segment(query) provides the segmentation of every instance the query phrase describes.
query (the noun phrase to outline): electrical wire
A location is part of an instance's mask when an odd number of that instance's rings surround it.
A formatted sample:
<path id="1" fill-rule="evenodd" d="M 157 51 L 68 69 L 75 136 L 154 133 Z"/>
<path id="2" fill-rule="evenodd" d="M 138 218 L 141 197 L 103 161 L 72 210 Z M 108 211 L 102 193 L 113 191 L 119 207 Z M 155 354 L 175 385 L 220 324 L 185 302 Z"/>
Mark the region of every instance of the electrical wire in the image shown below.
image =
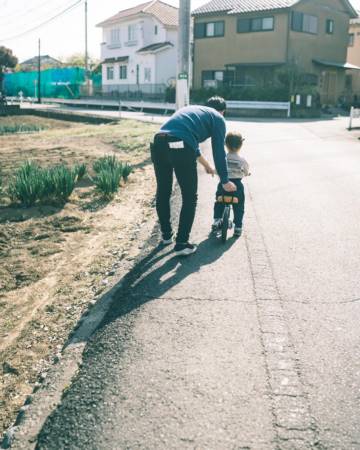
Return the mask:
<path id="1" fill-rule="evenodd" d="M 46 0 L 45 1 L 41 3 L 26 10 L 16 11 L 6 16 L 0 16 L 0 21 L 3 22 L 7 21 L 13 17 L 19 18 L 20 17 L 28 14 L 40 8 L 49 3 L 49 2 L 50 1 Z"/>
<path id="2" fill-rule="evenodd" d="M 24 31 L 20 33 L 6 38 L 0 39 L 0 42 L 4 42 L 19 38 L 32 32 L 42 27 L 55 20 L 59 17 L 72 10 L 79 6 L 82 2 L 84 0 L 77 0 L 77 1 L 65 9 L 36 26 Z"/>

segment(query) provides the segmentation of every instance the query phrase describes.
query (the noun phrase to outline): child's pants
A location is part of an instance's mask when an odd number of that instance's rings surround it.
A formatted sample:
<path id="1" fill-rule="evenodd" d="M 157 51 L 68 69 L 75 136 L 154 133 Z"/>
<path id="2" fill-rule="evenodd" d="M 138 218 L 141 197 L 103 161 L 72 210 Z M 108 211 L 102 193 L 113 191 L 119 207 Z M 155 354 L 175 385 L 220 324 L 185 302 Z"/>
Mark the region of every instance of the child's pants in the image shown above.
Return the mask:
<path id="1" fill-rule="evenodd" d="M 244 191 L 244 187 L 240 179 L 230 179 L 230 181 L 234 183 L 237 188 L 236 192 L 226 192 L 223 188 L 221 183 L 218 184 L 216 195 L 216 200 L 219 195 L 229 195 L 237 197 L 239 199 L 239 203 L 235 204 L 232 204 L 234 215 L 234 223 L 236 228 L 242 228 L 243 217 L 244 215 L 245 198 Z M 225 206 L 225 204 L 215 201 L 214 208 L 214 219 L 221 219 L 222 217 Z"/>

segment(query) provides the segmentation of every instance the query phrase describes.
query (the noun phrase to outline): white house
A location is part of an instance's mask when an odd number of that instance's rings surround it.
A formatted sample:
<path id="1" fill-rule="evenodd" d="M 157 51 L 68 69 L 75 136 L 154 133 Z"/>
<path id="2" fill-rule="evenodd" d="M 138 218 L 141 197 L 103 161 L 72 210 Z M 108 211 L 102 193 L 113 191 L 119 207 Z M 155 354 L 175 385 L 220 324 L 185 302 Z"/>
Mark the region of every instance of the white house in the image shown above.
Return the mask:
<path id="1" fill-rule="evenodd" d="M 123 10 L 97 25 L 103 29 L 103 41 L 101 45 L 102 76 L 103 92 L 141 91 L 147 93 L 155 93 L 164 92 L 165 88 L 176 78 L 177 48 L 178 9 L 159 0 L 152 0 L 129 9 Z"/>

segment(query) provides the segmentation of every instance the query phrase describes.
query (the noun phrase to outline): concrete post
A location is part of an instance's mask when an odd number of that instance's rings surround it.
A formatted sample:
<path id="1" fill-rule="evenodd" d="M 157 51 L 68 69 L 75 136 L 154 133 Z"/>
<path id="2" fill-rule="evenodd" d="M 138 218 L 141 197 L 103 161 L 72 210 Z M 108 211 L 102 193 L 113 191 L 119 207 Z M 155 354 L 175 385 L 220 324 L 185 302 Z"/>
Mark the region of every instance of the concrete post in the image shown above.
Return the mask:
<path id="1" fill-rule="evenodd" d="M 176 84 L 176 105 L 178 109 L 189 104 L 189 89 L 190 55 L 190 31 L 191 9 L 191 0 L 180 0 L 179 11 L 178 45 L 177 77 Z"/>

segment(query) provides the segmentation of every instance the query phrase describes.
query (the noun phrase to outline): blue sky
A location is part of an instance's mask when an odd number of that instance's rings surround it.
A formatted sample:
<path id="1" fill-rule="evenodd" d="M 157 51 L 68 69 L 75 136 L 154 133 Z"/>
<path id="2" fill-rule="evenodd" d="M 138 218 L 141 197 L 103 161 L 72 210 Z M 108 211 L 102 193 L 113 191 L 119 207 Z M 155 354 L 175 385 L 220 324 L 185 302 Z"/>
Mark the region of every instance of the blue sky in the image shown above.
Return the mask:
<path id="1" fill-rule="evenodd" d="M 60 58 L 84 51 L 84 0 L 77 1 L 81 2 L 68 12 L 57 19 L 38 29 L 21 36 L 17 36 L 50 18 L 55 16 L 66 8 L 76 3 L 76 0 L 0 0 L 0 45 L 4 45 L 12 49 L 20 61 L 36 55 L 37 51 L 38 40 L 40 37 L 42 44 L 42 54 L 48 54 L 56 58 Z M 99 57 L 101 37 L 101 31 L 94 26 L 104 19 L 116 13 L 120 10 L 134 6 L 147 0 L 88 0 L 89 53 L 95 57 Z M 209 0 L 192 0 L 192 9 L 205 3 Z M 355 8 L 360 9 L 360 0 L 352 0 Z M 164 0 L 178 7 L 179 0 Z"/>

